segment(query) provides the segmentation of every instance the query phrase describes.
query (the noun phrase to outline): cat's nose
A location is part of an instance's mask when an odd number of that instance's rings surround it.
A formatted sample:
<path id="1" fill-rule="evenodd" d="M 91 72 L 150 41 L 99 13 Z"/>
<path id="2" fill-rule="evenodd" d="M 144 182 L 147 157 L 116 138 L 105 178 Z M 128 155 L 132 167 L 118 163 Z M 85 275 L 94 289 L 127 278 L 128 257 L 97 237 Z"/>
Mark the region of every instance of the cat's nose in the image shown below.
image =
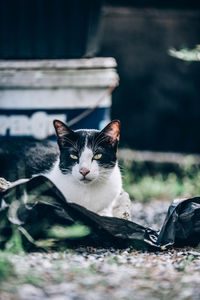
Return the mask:
<path id="1" fill-rule="evenodd" d="M 78 171 L 85 177 L 89 172 L 90 174 L 90 170 L 86 168 L 82 168 Z"/>

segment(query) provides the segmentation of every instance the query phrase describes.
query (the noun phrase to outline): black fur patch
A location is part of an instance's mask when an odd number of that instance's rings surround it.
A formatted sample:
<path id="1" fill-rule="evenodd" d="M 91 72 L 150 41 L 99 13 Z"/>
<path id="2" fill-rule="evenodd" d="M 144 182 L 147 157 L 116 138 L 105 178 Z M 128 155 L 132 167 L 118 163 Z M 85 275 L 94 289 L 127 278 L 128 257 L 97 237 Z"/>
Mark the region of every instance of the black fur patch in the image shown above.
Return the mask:
<path id="1" fill-rule="evenodd" d="M 59 150 L 57 145 L 55 142 L 45 141 L 39 141 L 27 138 L 9 138 L 5 139 L 2 139 L 0 145 L 0 177 L 3 177 L 10 181 L 14 181 L 20 178 L 29 178 L 33 175 L 46 171 L 50 170 L 57 159 L 59 154 Z"/>

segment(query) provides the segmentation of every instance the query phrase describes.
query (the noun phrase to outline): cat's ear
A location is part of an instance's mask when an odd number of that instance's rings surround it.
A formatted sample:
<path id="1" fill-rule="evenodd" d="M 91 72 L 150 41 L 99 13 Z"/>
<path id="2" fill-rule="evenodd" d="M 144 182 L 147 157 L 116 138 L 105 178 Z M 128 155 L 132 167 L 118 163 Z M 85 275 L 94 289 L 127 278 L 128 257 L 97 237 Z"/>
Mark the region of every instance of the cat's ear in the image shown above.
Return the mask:
<path id="1" fill-rule="evenodd" d="M 54 127 L 56 131 L 57 136 L 58 138 L 62 138 L 62 137 L 70 134 L 74 132 L 67 126 L 67 125 L 62 122 L 58 120 L 54 120 L 53 123 Z"/>
<path id="2" fill-rule="evenodd" d="M 120 134 L 120 122 L 119 120 L 115 120 L 111 122 L 101 131 L 101 132 L 105 134 L 109 139 L 113 145 L 117 142 L 117 143 L 119 142 Z"/>

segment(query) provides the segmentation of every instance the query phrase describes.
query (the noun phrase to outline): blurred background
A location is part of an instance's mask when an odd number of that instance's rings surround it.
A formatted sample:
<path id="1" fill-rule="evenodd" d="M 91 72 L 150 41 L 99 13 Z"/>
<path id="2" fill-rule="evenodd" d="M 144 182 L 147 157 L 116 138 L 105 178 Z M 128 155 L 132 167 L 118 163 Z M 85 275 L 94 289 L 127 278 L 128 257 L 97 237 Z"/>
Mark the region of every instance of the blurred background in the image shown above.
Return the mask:
<path id="1" fill-rule="evenodd" d="M 124 170 L 124 185 L 134 199 L 163 198 L 171 198 L 181 195 L 192 195 L 198 193 L 200 140 L 199 129 L 200 103 L 199 99 L 200 87 L 200 7 L 199 1 L 167 0 L 161 2 L 157 0 L 105 0 L 86 1 L 42 0 L 29 1 L 21 0 L 0 1 L 0 136 L 32 136 L 39 139 L 55 138 L 51 120 L 58 118 L 67 122 L 74 128 L 101 128 L 112 119 L 121 119 L 120 160 Z"/>
<path id="2" fill-rule="evenodd" d="M 122 131 L 121 140 L 122 144 L 139 149 L 148 149 L 160 151 L 200 152 L 199 118 L 200 114 L 200 104 L 199 100 L 200 86 L 200 62 L 186 62 L 169 55 L 169 49 L 174 48 L 178 50 L 185 48 L 193 49 L 199 43 L 200 29 L 200 13 L 198 1 L 183 1 L 179 0 L 173 1 L 167 0 L 163 1 L 108 1 L 103 10 L 103 37 L 100 55 L 116 57 L 120 78 L 120 86 L 113 94 L 112 118 L 121 118 L 122 124 Z"/>

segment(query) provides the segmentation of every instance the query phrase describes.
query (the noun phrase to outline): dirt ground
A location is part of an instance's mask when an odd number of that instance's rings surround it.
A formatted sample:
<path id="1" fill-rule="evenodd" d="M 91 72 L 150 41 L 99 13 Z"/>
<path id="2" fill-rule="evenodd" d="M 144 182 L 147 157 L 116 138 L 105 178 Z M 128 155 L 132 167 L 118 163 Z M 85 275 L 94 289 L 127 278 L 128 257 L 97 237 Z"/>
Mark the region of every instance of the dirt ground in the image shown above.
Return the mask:
<path id="1" fill-rule="evenodd" d="M 2 282 L 1 293 L 1 299 L 21 299 L 25 300 L 48 299 L 54 300 L 69 299 L 143 299 L 183 299 L 200 299 L 200 252 L 189 248 L 172 250 L 161 253 L 154 253 L 138 252 L 128 249 L 122 251 L 111 249 L 91 249 L 80 248 L 73 252 L 40 254 L 42 253 L 34 253 L 27 255 L 13 255 L 10 259 L 15 266 L 15 274 L 6 282 Z"/>
<path id="2" fill-rule="evenodd" d="M 0 280 L 1 289 L 0 296 L 0 300 L 15 299 L 29 300 L 48 299 L 54 300 L 83 299 L 110 299 L 165 299 L 200 299 L 200 248 L 193 248 L 173 249 L 163 252 L 152 253 L 136 251 L 130 248 L 123 250 L 87 248 L 80 247 L 74 250 L 67 250 L 61 253 L 56 252 L 52 253 L 7 254 L 6 258 L 10 263 L 11 270 L 9 275 L 6 280 Z M 157 201 L 150 204 L 133 204 L 133 209 L 134 221 L 138 221 L 142 224 L 150 225 L 154 228 L 162 223 L 169 203 L 164 203 Z"/>

